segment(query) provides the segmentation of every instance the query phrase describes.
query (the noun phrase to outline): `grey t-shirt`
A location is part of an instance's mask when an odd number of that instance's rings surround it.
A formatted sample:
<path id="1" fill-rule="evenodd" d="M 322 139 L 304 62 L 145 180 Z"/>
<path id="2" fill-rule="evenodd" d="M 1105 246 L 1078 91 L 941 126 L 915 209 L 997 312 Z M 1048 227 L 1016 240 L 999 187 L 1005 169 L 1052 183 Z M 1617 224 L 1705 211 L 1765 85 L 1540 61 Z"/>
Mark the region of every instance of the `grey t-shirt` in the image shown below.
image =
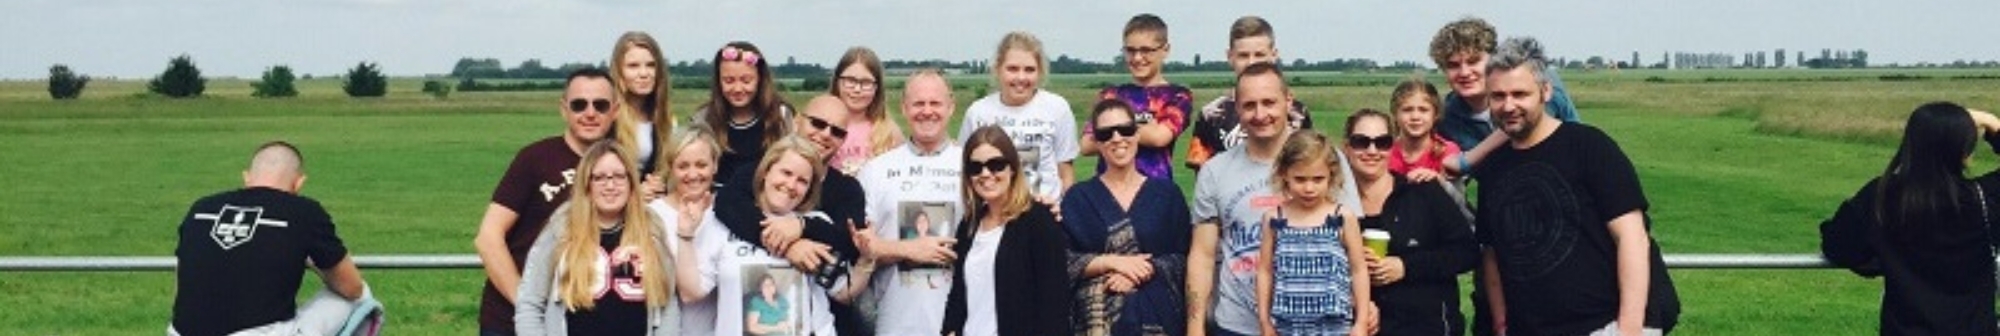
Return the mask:
<path id="1" fill-rule="evenodd" d="M 1257 272 L 1256 263 L 1261 242 L 1263 214 L 1282 203 L 1282 196 L 1269 184 L 1273 169 L 1271 162 L 1259 162 L 1251 159 L 1245 150 L 1226 151 L 1207 162 L 1198 174 L 1194 194 L 1193 217 L 1197 223 L 1215 223 L 1221 225 L 1216 257 L 1218 261 L 1211 315 L 1213 321 L 1225 329 L 1242 334 L 1256 334 L 1260 328 L 1256 310 L 1255 288 Z M 1343 155 L 1341 163 L 1343 188 L 1337 199 L 1347 209 L 1359 209 L 1360 200 L 1351 171 Z"/>

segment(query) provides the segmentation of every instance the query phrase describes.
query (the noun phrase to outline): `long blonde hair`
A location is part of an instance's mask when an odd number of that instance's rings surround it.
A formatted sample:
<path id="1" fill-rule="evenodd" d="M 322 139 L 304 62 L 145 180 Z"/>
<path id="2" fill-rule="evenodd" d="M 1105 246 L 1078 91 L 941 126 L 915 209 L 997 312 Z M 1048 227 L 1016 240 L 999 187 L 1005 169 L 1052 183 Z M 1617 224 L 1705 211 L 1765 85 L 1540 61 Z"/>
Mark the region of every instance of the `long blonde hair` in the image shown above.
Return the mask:
<path id="1" fill-rule="evenodd" d="M 1012 178 L 999 204 L 988 204 L 973 191 L 973 177 L 980 168 L 969 166 L 963 167 L 964 174 L 961 181 L 964 207 L 976 211 L 993 211 L 1002 219 L 1009 221 L 1027 211 L 1031 205 L 1030 188 L 1026 183 L 1026 178 L 1018 151 L 1014 145 L 1014 141 L 998 126 L 989 125 L 978 128 L 969 136 L 967 143 L 963 147 L 962 162 L 971 163 L 973 151 L 982 146 L 991 146 L 1001 153 L 1000 157 L 1007 161 Z M 968 219 L 976 222 L 979 217 L 970 215 Z M 984 204 L 991 208 L 982 207 Z"/>
<path id="2" fill-rule="evenodd" d="M 616 142 L 600 140 L 587 149 L 578 169 L 582 182 L 573 184 L 566 211 L 558 215 L 566 218 L 565 235 L 559 240 L 554 257 L 559 269 L 556 281 L 559 296 L 569 311 L 586 311 L 594 308 L 596 292 L 592 288 L 597 280 L 597 258 L 602 253 L 598 231 L 598 217 L 590 199 L 595 183 L 589 182 L 588 172 L 594 169 L 599 158 L 608 155 L 615 155 L 628 166 L 624 169 L 629 177 L 623 182 L 629 190 L 639 191 L 637 169 L 630 164 L 634 159 L 631 153 Z M 657 308 L 672 304 L 673 270 L 672 260 L 659 258 L 662 247 L 657 244 L 659 225 L 640 197 L 628 196 L 623 213 L 624 228 L 619 245 L 639 247 L 638 261 L 645 275 L 641 286 L 645 292 L 647 308 Z"/>
<path id="3" fill-rule="evenodd" d="M 871 147 L 867 155 L 871 158 L 899 146 L 904 139 L 904 134 L 898 125 L 889 119 L 885 107 L 887 82 L 879 57 L 869 48 L 857 46 L 848 49 L 839 61 L 833 72 L 833 85 L 829 87 L 828 94 L 840 98 L 845 91 L 840 82 L 840 77 L 849 67 L 860 66 L 876 78 L 877 84 L 874 88 L 874 97 L 863 115 L 874 125 L 868 139 Z"/>
<path id="4" fill-rule="evenodd" d="M 659 44 L 647 33 L 636 31 L 623 33 L 615 45 L 609 72 L 620 103 L 615 118 L 615 136 L 624 147 L 635 150 L 639 148 L 637 130 L 639 119 L 632 117 L 639 113 L 644 106 L 650 105 L 652 109 L 649 118 L 653 122 L 654 139 L 649 139 L 655 144 L 664 143 L 675 124 L 669 101 L 671 85 L 671 74 L 667 71 L 668 63 L 664 57 Z M 642 48 L 648 51 L 656 61 L 657 69 L 653 93 L 642 101 L 632 101 L 629 97 L 630 88 L 621 68 L 625 60 L 625 54 L 634 48 Z"/>

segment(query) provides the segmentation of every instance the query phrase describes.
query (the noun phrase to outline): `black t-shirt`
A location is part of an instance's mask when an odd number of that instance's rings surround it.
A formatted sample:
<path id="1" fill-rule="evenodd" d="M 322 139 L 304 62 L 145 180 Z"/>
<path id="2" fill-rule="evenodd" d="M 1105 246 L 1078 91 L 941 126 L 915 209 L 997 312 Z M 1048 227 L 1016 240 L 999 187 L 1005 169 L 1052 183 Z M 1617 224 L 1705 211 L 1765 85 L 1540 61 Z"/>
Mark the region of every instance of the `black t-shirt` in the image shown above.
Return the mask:
<path id="1" fill-rule="evenodd" d="M 783 122 L 770 120 L 760 120 L 745 127 L 737 127 L 733 125 L 724 125 L 727 136 L 727 144 L 728 150 L 721 155 L 716 176 L 732 176 L 741 170 L 755 170 L 758 163 L 765 151 L 766 147 L 764 140 L 766 122 Z M 716 179 L 720 182 L 728 183 L 722 179 Z"/>
<path id="2" fill-rule="evenodd" d="M 600 233 L 600 246 L 604 254 L 599 255 L 600 260 L 606 260 L 599 276 L 608 275 L 609 279 L 597 294 L 593 309 L 589 310 L 568 312 L 565 316 L 569 335 L 646 335 L 648 320 L 642 281 L 637 271 L 642 266 L 633 259 L 638 255 L 636 246 L 620 252 L 622 231 L 612 231 Z M 622 255 L 633 257 L 618 257 Z"/>
<path id="3" fill-rule="evenodd" d="M 1615 243 L 1608 221 L 1631 211 L 1649 208 L 1634 167 L 1615 142 L 1600 130 L 1584 124 L 1561 123 L 1551 136 L 1526 151 L 1503 146 L 1488 157 L 1475 177 L 1484 183 L 1479 196 L 1476 237 L 1495 252 L 1507 301 L 1508 327 L 1512 335 L 1580 335 L 1616 320 L 1619 302 Z M 1649 250 L 1650 279 L 1645 326 L 1670 330 L 1677 321 L 1679 306 L 1677 295 L 1662 262 L 1657 244 Z"/>
<path id="4" fill-rule="evenodd" d="M 561 135 L 532 143 L 519 151 L 491 195 L 490 201 L 513 210 L 519 216 L 505 235 L 506 246 L 515 262 L 517 274 L 525 265 L 524 259 L 555 208 L 568 199 L 568 192 L 578 177 L 576 170 L 581 156 L 569 148 Z M 483 290 L 480 314 L 480 327 L 487 330 L 512 331 L 515 306 L 501 295 L 489 279 Z"/>
<path id="5" fill-rule="evenodd" d="M 252 327 L 293 319 L 297 308 L 294 299 L 302 280 L 304 262 L 309 260 L 317 267 L 330 268 L 346 258 L 347 250 L 338 236 L 328 213 L 314 200 L 271 188 L 248 188 L 208 196 L 194 203 L 179 226 L 179 241 L 175 253 L 178 261 L 176 297 L 171 325 L 183 335 L 224 335 Z"/>

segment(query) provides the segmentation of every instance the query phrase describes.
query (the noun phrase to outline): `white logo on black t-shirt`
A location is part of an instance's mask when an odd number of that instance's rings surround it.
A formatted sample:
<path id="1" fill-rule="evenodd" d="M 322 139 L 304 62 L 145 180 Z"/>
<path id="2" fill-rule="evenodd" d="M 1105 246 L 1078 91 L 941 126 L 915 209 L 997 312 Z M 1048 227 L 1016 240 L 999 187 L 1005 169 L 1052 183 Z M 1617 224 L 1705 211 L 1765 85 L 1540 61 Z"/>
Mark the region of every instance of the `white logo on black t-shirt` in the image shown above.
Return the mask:
<path id="1" fill-rule="evenodd" d="M 280 220 L 262 218 L 263 207 L 242 207 L 224 204 L 216 213 L 198 213 L 193 215 L 194 219 L 212 221 L 211 238 L 215 240 L 222 249 L 227 250 L 247 242 L 253 239 L 257 226 L 288 227 L 288 222 Z"/>

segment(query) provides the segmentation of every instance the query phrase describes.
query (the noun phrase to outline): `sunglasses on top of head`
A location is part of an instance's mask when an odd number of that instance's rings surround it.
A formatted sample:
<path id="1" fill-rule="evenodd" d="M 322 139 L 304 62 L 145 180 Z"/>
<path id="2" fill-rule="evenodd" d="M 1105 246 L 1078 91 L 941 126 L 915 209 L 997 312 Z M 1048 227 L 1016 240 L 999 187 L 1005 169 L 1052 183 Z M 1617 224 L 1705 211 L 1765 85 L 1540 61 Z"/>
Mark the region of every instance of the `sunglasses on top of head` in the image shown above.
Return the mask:
<path id="1" fill-rule="evenodd" d="M 1108 126 L 1101 126 L 1092 130 L 1092 134 L 1095 140 L 1101 142 L 1108 141 L 1113 138 L 1113 134 L 1126 137 L 1134 137 L 1138 129 L 1138 125 L 1134 123 L 1129 122 L 1123 124 Z"/>
<path id="2" fill-rule="evenodd" d="M 969 176 L 975 176 L 985 172 L 991 172 L 997 174 L 1007 172 L 1011 167 L 1011 162 L 1004 157 L 994 157 L 984 161 L 969 160 L 965 164 L 964 173 Z"/>
<path id="3" fill-rule="evenodd" d="M 595 111 L 600 114 L 607 114 L 610 112 L 612 103 L 609 99 L 602 99 L 588 100 L 580 98 L 568 100 L 567 108 L 573 113 L 585 113 L 587 108 Z"/>
<path id="4" fill-rule="evenodd" d="M 835 125 L 823 119 L 808 115 L 807 114 L 806 118 L 810 126 L 816 129 L 829 131 L 835 138 L 846 138 L 849 132 L 843 127 Z"/>

